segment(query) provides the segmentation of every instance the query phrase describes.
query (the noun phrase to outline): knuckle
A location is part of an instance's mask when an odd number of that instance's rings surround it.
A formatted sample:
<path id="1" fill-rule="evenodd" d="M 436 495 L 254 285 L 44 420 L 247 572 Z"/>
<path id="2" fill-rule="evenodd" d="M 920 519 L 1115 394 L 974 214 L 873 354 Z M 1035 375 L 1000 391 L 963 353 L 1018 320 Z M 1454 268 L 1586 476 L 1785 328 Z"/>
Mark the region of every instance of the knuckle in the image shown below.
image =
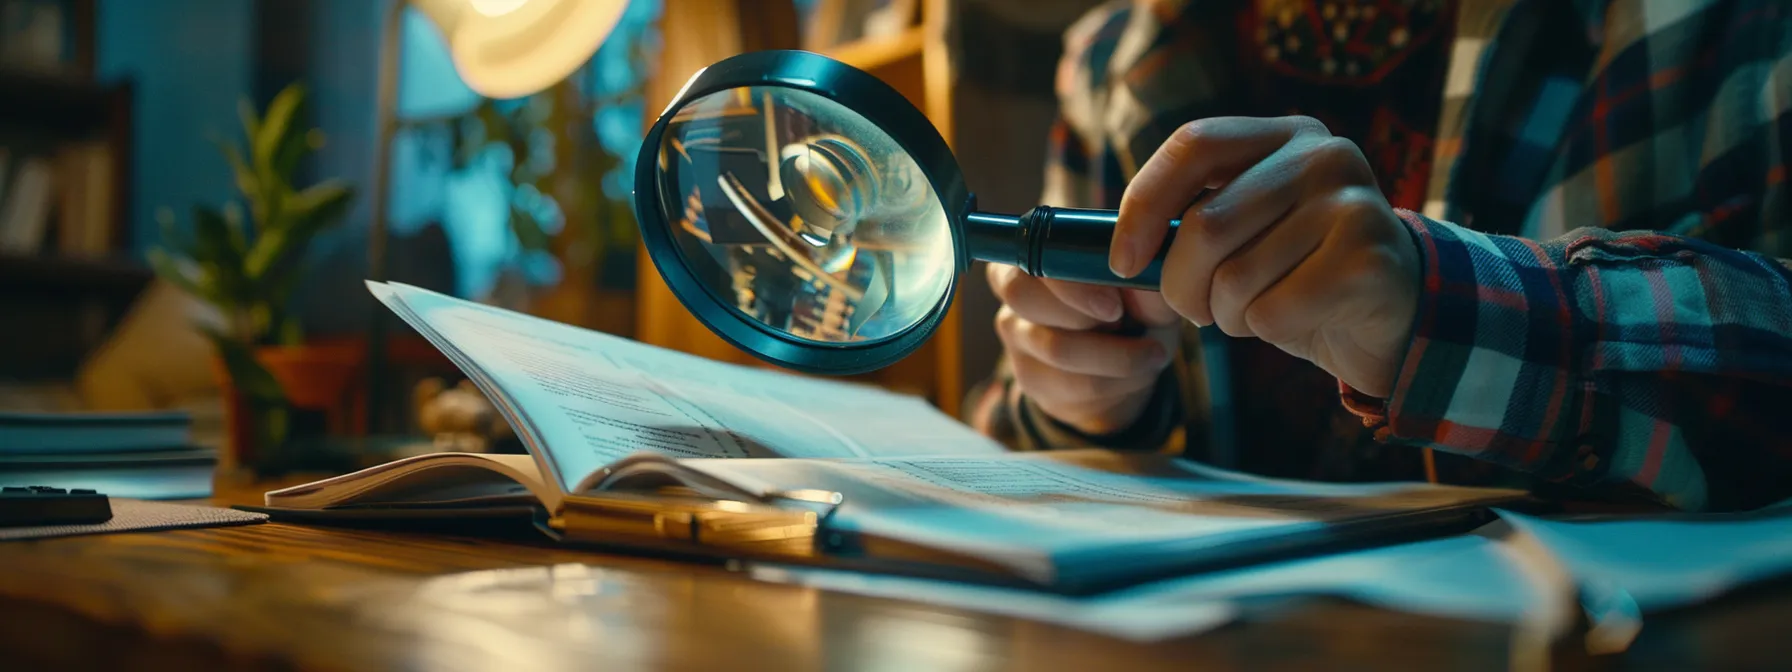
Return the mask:
<path id="1" fill-rule="evenodd" d="M 1215 268 L 1211 282 L 1211 293 L 1213 297 L 1230 296 L 1244 291 L 1247 278 L 1246 271 L 1243 265 L 1234 259 L 1229 259 Z"/>
<path id="2" fill-rule="evenodd" d="M 999 264 L 985 264 L 985 277 L 993 295 L 1002 298 L 1008 279 L 1007 273 L 1003 270 L 1006 266 Z"/>
<path id="3" fill-rule="evenodd" d="M 1362 219 L 1379 211 L 1381 198 L 1378 192 L 1366 187 L 1356 186 L 1340 190 L 1333 198 L 1334 207 L 1340 216 L 1351 221 Z"/>
<path id="4" fill-rule="evenodd" d="M 1191 208 L 1177 234 L 1178 240 L 1186 235 L 1192 238 L 1191 242 L 1201 249 L 1209 249 L 1224 242 L 1225 223 L 1230 210 L 1224 204 L 1207 203 Z"/>
<path id="5" fill-rule="evenodd" d="M 1244 320 L 1247 327 L 1261 339 L 1270 343 L 1279 343 L 1288 341 L 1288 320 L 1278 305 L 1270 301 L 1255 301 L 1244 312 Z"/>
<path id="6" fill-rule="evenodd" d="M 997 310 L 993 321 L 996 333 L 1001 340 L 1011 348 L 1014 344 L 1014 330 L 1019 317 L 1010 309 L 1005 306 Z"/>
<path id="7" fill-rule="evenodd" d="M 1199 119 L 1183 123 L 1173 135 L 1170 151 L 1181 153 L 1189 152 L 1198 146 L 1206 144 L 1210 135 L 1211 120 L 1206 119 Z"/>
<path id="8" fill-rule="evenodd" d="M 1228 316 L 1222 316 L 1216 315 L 1215 323 L 1223 333 L 1234 338 L 1247 338 L 1255 336 L 1243 320 L 1232 319 Z"/>
<path id="9" fill-rule="evenodd" d="M 1013 267 L 1001 264 L 988 264 L 987 276 L 992 293 L 1005 304 L 1013 303 L 1020 283 L 1017 275 L 1020 271 Z"/>
<path id="10" fill-rule="evenodd" d="M 1199 315 L 1195 311 L 1199 306 L 1195 296 L 1200 292 L 1192 283 L 1185 280 L 1177 282 L 1164 282 L 1160 289 L 1161 296 L 1165 303 L 1177 314 L 1188 317 L 1194 317 Z"/>
<path id="11" fill-rule="evenodd" d="M 1335 168 L 1362 162 L 1362 156 L 1360 150 L 1356 144 L 1345 138 L 1333 136 L 1328 136 L 1312 143 L 1308 149 L 1308 161 L 1327 167 Z"/>
<path id="12" fill-rule="evenodd" d="M 1025 330 L 1028 339 L 1036 356 L 1054 367 L 1061 368 L 1070 349 L 1062 332 L 1055 329 L 1035 326 Z"/>
<path id="13" fill-rule="evenodd" d="M 1296 134 L 1319 135 L 1330 136 L 1329 128 L 1321 121 L 1311 116 L 1303 115 L 1294 115 L 1290 120 L 1295 128 Z"/>
<path id="14" fill-rule="evenodd" d="M 1405 238 L 1404 228 L 1391 220 L 1392 212 L 1378 189 L 1362 186 L 1344 189 L 1334 197 L 1334 209 L 1339 223 L 1347 227 L 1357 240 L 1379 246 L 1397 242 Z"/>

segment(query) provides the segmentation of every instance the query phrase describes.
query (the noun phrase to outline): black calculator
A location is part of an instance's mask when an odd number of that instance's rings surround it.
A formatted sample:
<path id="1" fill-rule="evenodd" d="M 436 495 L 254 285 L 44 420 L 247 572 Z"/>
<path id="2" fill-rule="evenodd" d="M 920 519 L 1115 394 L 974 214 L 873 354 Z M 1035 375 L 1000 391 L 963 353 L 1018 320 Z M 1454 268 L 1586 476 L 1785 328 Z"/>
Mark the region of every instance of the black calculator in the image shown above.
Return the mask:
<path id="1" fill-rule="evenodd" d="M 0 527 L 29 527 L 59 525 L 99 524 L 109 521 L 113 516 L 107 496 L 90 489 L 68 489 L 44 486 L 2 486 L 0 490 Z"/>

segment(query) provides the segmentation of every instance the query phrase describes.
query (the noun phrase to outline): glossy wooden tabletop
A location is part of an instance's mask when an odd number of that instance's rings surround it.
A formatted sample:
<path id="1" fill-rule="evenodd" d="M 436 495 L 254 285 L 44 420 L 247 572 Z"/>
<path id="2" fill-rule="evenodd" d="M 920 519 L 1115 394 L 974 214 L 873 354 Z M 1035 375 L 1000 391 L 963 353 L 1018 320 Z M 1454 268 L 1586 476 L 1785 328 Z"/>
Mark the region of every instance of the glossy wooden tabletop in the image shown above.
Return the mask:
<path id="1" fill-rule="evenodd" d="M 1404 615 L 1341 603 L 1305 603 L 1255 621 L 1175 641 L 1141 644 L 1025 620 L 748 580 L 724 568 L 558 549 L 534 540 L 509 541 L 265 524 L 242 527 L 0 543 L 0 669 L 283 669 L 356 670 L 760 669 L 916 669 L 1509 669 L 1506 627 Z M 1787 623 L 1789 600 L 1755 597 L 1646 638 L 1637 645 L 1654 662 L 1710 662 L 1754 649 L 1743 660 L 1772 660 L 1747 633 L 1761 633 L 1763 620 Z M 1564 668 L 1607 667 L 1615 659 L 1588 660 L 1570 650 L 1555 657 Z"/>

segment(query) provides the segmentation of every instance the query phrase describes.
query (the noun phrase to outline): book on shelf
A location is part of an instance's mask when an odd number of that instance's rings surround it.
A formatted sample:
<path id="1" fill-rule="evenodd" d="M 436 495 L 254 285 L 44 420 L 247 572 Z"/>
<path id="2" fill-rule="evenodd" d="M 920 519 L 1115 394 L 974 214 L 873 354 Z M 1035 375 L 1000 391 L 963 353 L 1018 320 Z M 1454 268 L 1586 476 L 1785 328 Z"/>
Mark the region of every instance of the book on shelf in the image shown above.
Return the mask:
<path id="1" fill-rule="evenodd" d="M 1170 455 L 1105 451 L 1013 452 L 915 397 L 861 385 L 722 363 L 393 283 L 368 283 L 375 296 L 445 353 L 492 399 L 526 446 L 527 455 L 436 453 L 399 460 L 345 475 L 266 493 L 264 510 L 281 519 L 321 522 L 450 518 L 523 511 L 541 533 L 569 544 L 732 560 L 807 564 L 1017 585 L 1064 593 L 1092 592 L 1158 578 L 1350 545 L 1386 542 L 1451 532 L 1485 519 L 1491 506 L 1517 506 L 1529 500 L 1523 492 L 1414 483 L 1326 484 L 1271 479 L 1224 471 Z"/>

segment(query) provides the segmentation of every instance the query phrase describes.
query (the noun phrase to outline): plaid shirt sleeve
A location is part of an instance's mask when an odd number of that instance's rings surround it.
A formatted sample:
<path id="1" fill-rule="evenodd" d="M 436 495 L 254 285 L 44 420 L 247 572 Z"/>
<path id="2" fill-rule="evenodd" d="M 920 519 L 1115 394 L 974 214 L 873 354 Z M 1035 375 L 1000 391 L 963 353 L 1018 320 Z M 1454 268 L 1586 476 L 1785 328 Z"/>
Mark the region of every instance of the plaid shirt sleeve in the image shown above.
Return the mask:
<path id="1" fill-rule="evenodd" d="M 1792 136 L 1792 18 L 1779 0 L 1713 0 L 1655 5 L 1587 0 L 1575 3 L 1529 3 L 1516 6 L 1491 57 L 1481 59 L 1479 114 L 1470 117 L 1445 216 L 1453 224 L 1403 212 L 1426 264 L 1414 334 L 1392 396 L 1370 400 L 1345 389 L 1346 402 L 1386 440 L 1473 456 L 1566 484 L 1625 491 L 1686 510 L 1750 510 L 1792 497 L 1792 282 L 1784 257 L 1792 257 L 1792 196 L 1786 179 Z"/>
<path id="2" fill-rule="evenodd" d="M 1423 257 L 1422 291 L 1411 343 L 1391 397 L 1377 401 L 1344 388 L 1346 402 L 1385 440 L 1455 452 L 1495 462 L 1558 482 L 1629 489 L 1675 507 L 1693 510 L 1753 509 L 1792 495 L 1792 306 L 1792 272 L 1784 261 L 1691 238 L 1647 231 L 1620 232 L 1588 227 L 1543 243 L 1516 237 L 1485 234 L 1402 211 Z"/>

